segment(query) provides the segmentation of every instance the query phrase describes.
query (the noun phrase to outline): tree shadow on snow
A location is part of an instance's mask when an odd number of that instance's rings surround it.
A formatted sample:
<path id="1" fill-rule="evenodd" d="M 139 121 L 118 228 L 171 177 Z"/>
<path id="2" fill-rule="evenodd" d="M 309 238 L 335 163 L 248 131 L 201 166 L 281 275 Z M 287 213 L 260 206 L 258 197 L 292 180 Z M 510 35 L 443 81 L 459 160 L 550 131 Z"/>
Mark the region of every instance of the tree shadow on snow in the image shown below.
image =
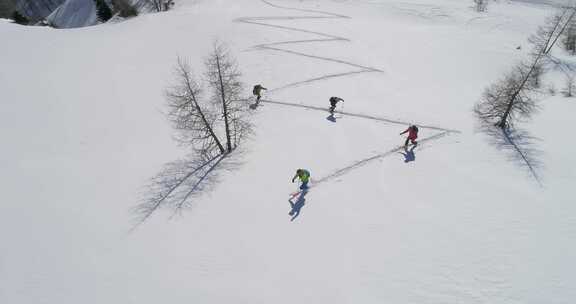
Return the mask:
<path id="1" fill-rule="evenodd" d="M 530 176 L 542 187 L 540 172 L 543 168 L 543 164 L 540 159 L 542 153 L 537 147 L 535 143 L 538 139 L 525 130 L 520 129 L 511 126 L 503 129 L 490 125 L 483 125 L 480 129 L 482 133 L 486 134 L 488 136 L 490 144 L 492 145 L 504 153 L 511 162 L 520 167 L 527 170 Z"/>
<path id="2" fill-rule="evenodd" d="M 132 210 L 136 217 L 136 223 L 132 229 L 132 231 L 147 220 L 152 214 L 161 209 L 169 209 L 172 213 L 172 217 L 180 214 L 185 210 L 191 208 L 193 199 L 213 190 L 220 181 L 220 177 L 223 172 L 235 170 L 241 165 L 242 152 L 238 150 L 234 150 L 233 152 L 214 156 L 200 155 L 190 155 L 182 159 L 167 163 L 157 175 L 151 179 L 143 195 L 142 202 Z"/>
<path id="3" fill-rule="evenodd" d="M 308 192 L 308 190 L 303 190 L 297 196 L 293 197 L 288 200 L 290 204 L 292 209 L 288 214 L 292 216 L 290 221 L 294 221 L 299 215 L 301 210 L 305 204 L 306 199 L 305 198 Z M 296 198 L 296 202 L 292 201 Z"/>

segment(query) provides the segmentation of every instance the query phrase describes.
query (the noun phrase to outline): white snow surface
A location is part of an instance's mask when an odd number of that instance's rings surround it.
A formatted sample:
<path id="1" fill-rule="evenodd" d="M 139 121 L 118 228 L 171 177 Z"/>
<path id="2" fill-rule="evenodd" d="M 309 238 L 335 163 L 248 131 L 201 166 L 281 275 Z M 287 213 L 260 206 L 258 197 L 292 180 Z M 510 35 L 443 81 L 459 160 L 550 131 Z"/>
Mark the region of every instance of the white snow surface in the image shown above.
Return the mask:
<path id="1" fill-rule="evenodd" d="M 488 13 L 479 15 L 471 9 L 471 0 L 321 0 L 307 1 L 283 0 L 182 1 L 170 12 L 142 16 L 120 23 L 70 30 L 20 26 L 0 21 L 0 36 L 5 42 L 0 48 L 0 134 L 1 142 L 0 165 L 0 303 L 20 304 L 61 303 L 407 303 L 571 304 L 576 302 L 576 276 L 572 267 L 576 251 L 576 207 L 572 194 L 575 183 L 576 146 L 569 138 L 576 102 L 558 95 L 543 97 L 541 111 L 528 126 L 542 151 L 542 187 L 477 132 L 471 110 L 485 88 L 529 52 L 527 38 L 553 11 L 550 6 L 501 1 L 492 3 Z M 170 220 L 171 213 L 163 209 L 130 234 L 132 210 L 148 179 L 160 170 L 163 164 L 187 154 L 172 141 L 173 132 L 163 115 L 164 108 L 163 90 L 174 81 L 171 72 L 178 56 L 189 59 L 198 74 L 215 38 L 228 42 L 240 63 L 248 97 L 253 84 L 260 83 L 269 88 L 265 100 L 327 108 L 330 95 L 345 98 L 343 111 L 372 117 L 336 114 L 336 123 L 327 120 L 326 111 L 268 102 L 255 110 L 256 135 L 247 143 L 242 168 L 225 175 L 214 191 L 196 200 L 192 208 Z M 290 221 L 288 196 L 298 186 L 289 182 L 298 167 L 310 169 L 314 184 L 298 217 Z M 396 150 L 405 138 L 398 135 L 411 122 L 419 125 L 422 142 L 415 150 L 416 161 L 406 163 Z M 562 78 L 550 78 L 558 90 L 563 86 Z"/>

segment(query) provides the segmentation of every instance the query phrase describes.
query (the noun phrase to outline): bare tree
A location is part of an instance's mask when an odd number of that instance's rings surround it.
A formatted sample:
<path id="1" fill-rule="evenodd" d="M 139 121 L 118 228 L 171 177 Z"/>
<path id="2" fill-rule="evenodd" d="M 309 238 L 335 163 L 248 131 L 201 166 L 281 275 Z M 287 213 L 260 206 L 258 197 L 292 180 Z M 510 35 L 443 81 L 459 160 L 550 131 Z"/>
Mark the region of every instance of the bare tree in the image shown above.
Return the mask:
<path id="1" fill-rule="evenodd" d="M 206 70 L 206 76 L 212 95 L 211 100 L 214 106 L 219 109 L 224 126 L 226 141 L 226 148 L 228 153 L 238 146 L 241 140 L 251 132 L 251 125 L 248 121 L 247 116 L 247 106 L 241 96 L 243 86 L 240 80 L 241 74 L 238 69 L 237 63 L 226 46 L 215 41 L 213 51 L 205 60 Z"/>
<path id="2" fill-rule="evenodd" d="M 474 0 L 475 8 L 476 11 L 479 12 L 484 12 L 487 10 L 488 2 L 490 0 Z"/>
<path id="3" fill-rule="evenodd" d="M 174 0 L 139 0 L 138 4 L 137 4 L 139 7 L 158 12 L 167 11 L 173 7 L 174 5 Z"/>
<path id="4" fill-rule="evenodd" d="M 178 132 L 176 139 L 183 145 L 191 146 L 199 155 L 206 155 L 211 156 L 217 154 L 224 154 L 225 150 L 215 131 L 215 126 L 217 121 L 217 117 L 210 107 L 203 105 L 200 100 L 202 96 L 202 91 L 200 86 L 195 79 L 188 64 L 179 58 L 175 73 L 179 83 L 166 92 L 169 107 L 168 118 Z"/>
<path id="5" fill-rule="evenodd" d="M 572 23 L 571 21 L 568 26 L 564 32 L 562 42 L 565 49 L 567 51 L 572 55 L 576 55 L 576 21 L 575 23 L 573 19 Z"/>
<path id="6" fill-rule="evenodd" d="M 478 118 L 485 123 L 495 125 L 503 129 L 506 126 L 511 126 L 519 118 L 529 118 L 536 108 L 536 101 L 533 96 L 535 87 L 526 81 L 530 70 L 528 65 L 520 64 L 516 69 L 509 73 L 501 80 L 492 85 L 485 90 L 481 102 L 476 105 L 474 110 Z M 504 126 L 501 125 L 503 116 L 507 112 Z M 514 99 L 514 103 L 509 101 Z"/>
<path id="7" fill-rule="evenodd" d="M 179 58 L 175 72 L 178 83 L 166 91 L 168 108 L 167 117 L 177 132 L 175 138 L 181 145 L 192 148 L 192 152 L 184 159 L 168 163 L 150 182 L 142 202 L 134 209 L 139 221 L 135 227 L 145 221 L 156 211 L 163 208 L 171 209 L 175 215 L 192 204 L 192 199 L 214 188 L 217 183 L 221 172 L 236 169 L 240 164 L 238 160 L 242 154 L 240 149 L 236 149 L 243 138 L 250 133 L 252 127 L 247 116 L 247 105 L 240 99 L 242 87 L 240 80 L 240 73 L 235 62 L 223 44 L 215 44 L 214 52 L 206 59 L 207 83 L 212 94 L 210 99 L 204 99 L 201 84 L 196 81 L 188 64 Z M 226 136 L 226 148 L 220 139 L 222 135 Z"/>
<path id="8" fill-rule="evenodd" d="M 138 14 L 138 10 L 134 4 L 129 0 L 112 0 L 113 8 L 114 8 L 114 12 L 119 14 L 120 16 L 125 18 L 137 16 Z"/>
<path id="9" fill-rule="evenodd" d="M 485 90 L 479 103 L 475 104 L 474 111 L 479 120 L 483 132 L 489 135 L 496 147 L 509 152 L 509 156 L 527 168 L 533 177 L 540 183 L 537 169 L 540 165 L 536 156 L 536 150 L 531 146 L 534 138 L 524 131 L 519 131 L 515 125 L 519 122 L 527 120 L 535 113 L 538 108 L 536 101 L 539 93 L 540 78 L 548 65 L 555 62 L 550 53 L 552 49 L 574 18 L 576 12 L 576 8 L 564 8 L 561 12 L 548 19 L 545 25 L 540 27 L 535 35 L 531 36 L 529 40 L 532 47 L 528 61 L 519 64 L 499 81 L 491 85 Z"/>
<path id="10" fill-rule="evenodd" d="M 545 25 L 539 28 L 536 34 L 532 36 L 529 40 L 532 45 L 531 55 L 529 63 L 521 63 L 510 73 L 499 82 L 486 89 L 481 102 L 475 107 L 475 111 L 478 117 L 485 122 L 490 122 L 500 128 L 503 129 L 513 124 L 517 118 L 529 118 L 535 107 L 535 98 L 533 94 L 540 85 L 539 80 L 544 65 L 550 51 L 576 14 L 575 8 L 567 8 L 549 19 Z"/>

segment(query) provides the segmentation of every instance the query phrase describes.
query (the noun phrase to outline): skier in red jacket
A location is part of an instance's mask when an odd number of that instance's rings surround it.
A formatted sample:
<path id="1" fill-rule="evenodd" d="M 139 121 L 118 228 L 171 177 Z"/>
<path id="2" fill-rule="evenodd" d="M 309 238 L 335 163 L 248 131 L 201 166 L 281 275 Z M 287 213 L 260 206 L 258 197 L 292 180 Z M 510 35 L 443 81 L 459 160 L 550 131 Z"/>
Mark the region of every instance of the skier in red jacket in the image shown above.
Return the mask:
<path id="1" fill-rule="evenodd" d="M 408 136 L 405 142 L 404 147 L 407 147 L 410 140 L 415 147 L 417 144 L 416 140 L 418 136 L 418 130 L 417 126 L 413 125 L 409 127 L 403 132 L 399 134 L 402 135 L 408 132 Z"/>

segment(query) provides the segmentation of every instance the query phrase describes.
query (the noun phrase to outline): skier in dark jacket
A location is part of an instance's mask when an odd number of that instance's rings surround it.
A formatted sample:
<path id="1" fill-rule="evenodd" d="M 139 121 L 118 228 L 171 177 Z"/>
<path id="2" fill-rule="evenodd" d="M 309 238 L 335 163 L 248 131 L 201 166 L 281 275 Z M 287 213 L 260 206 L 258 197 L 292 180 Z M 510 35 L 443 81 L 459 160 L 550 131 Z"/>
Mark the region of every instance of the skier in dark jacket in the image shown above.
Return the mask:
<path id="1" fill-rule="evenodd" d="M 262 89 L 263 90 L 268 90 L 262 86 L 263 85 L 258 84 L 254 86 L 253 91 L 254 96 L 256 96 L 256 102 L 258 103 L 261 98 Z"/>
<path id="2" fill-rule="evenodd" d="M 410 127 L 400 134 L 401 135 L 402 135 L 408 132 L 408 136 L 405 142 L 404 147 L 407 147 L 410 140 L 415 147 L 417 145 L 417 141 L 416 140 L 418 136 L 418 130 L 417 126 L 413 125 L 410 126 Z"/>
<path id="3" fill-rule="evenodd" d="M 337 97 L 332 97 L 329 99 L 330 103 L 330 107 L 329 109 L 330 113 L 334 113 L 334 111 L 338 102 L 340 101 L 344 102 L 345 101 L 341 98 Z"/>

